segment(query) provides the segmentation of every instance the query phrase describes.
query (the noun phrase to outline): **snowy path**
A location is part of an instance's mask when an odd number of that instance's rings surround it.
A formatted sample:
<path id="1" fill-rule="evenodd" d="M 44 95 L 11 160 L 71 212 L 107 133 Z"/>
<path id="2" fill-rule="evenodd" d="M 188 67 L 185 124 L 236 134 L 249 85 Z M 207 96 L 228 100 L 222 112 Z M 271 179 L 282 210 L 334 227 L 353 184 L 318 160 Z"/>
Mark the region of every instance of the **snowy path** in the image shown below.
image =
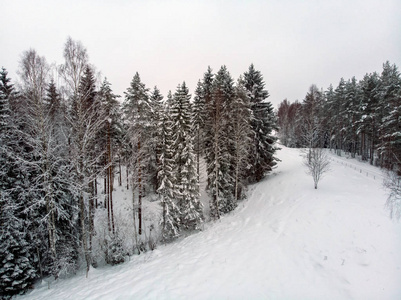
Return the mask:
<path id="1" fill-rule="evenodd" d="M 235 212 L 212 224 L 207 224 L 205 230 L 170 245 L 162 246 L 150 253 L 135 257 L 131 261 L 119 266 L 91 270 L 88 280 L 81 274 L 73 278 L 57 282 L 48 290 L 46 285 L 39 287 L 23 299 L 401 299 L 401 223 L 389 220 L 384 205 L 386 197 L 380 182 L 334 162 L 330 173 L 320 182 L 318 190 L 314 190 L 312 178 L 306 176 L 299 150 L 283 148 L 278 154 L 282 161 L 277 169 L 263 182 L 251 187 L 248 198 Z"/>

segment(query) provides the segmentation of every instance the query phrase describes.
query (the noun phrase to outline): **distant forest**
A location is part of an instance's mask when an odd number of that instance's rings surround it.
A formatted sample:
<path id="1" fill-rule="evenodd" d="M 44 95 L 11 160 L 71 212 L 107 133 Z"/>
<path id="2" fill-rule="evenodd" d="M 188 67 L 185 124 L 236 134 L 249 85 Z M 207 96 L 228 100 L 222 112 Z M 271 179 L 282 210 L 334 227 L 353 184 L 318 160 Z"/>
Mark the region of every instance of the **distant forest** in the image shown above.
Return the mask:
<path id="1" fill-rule="evenodd" d="M 352 157 L 367 161 L 371 164 L 397 172 L 401 176 L 401 78 L 397 66 L 386 62 L 381 73 L 368 73 L 359 81 L 354 77 L 347 80 L 341 78 L 336 87 L 330 86 L 324 91 L 312 84 L 302 102 L 296 101 L 292 103 L 286 100 L 281 102 L 278 109 L 279 136 L 282 143 L 289 147 L 323 147 L 333 149 L 340 155 L 345 152 Z"/>
<path id="2" fill-rule="evenodd" d="M 57 66 L 50 66 L 45 59 L 32 49 L 22 54 L 18 72 L 19 76 L 18 85 L 11 80 L 5 68 L 0 71 L 0 218 L 1 223 L 0 244 L 0 295 L 6 299 L 31 288 L 37 279 L 49 276 L 56 278 L 76 272 L 82 266 L 88 271 L 103 261 L 112 265 L 123 262 L 126 255 L 138 254 L 155 247 L 157 243 L 172 241 L 183 233 L 199 230 L 206 217 L 200 198 L 199 180 L 201 167 L 206 168 L 207 184 L 206 190 L 210 198 L 210 219 L 219 219 L 221 215 L 232 211 L 244 197 L 247 185 L 262 180 L 276 165 L 276 137 L 272 134 L 278 129 L 276 119 L 262 75 L 253 65 L 235 82 L 224 65 L 214 74 L 210 66 L 199 81 L 192 97 L 184 81 L 164 97 L 156 87 L 148 89 L 137 72 L 121 99 L 113 93 L 110 82 L 105 78 L 100 83 L 96 78 L 96 68 L 90 64 L 87 50 L 80 42 L 68 38 L 64 46 L 64 63 Z M 135 227 L 136 244 L 130 249 L 125 249 L 122 242 L 124 238 L 113 207 L 113 191 L 116 185 L 132 191 L 132 223 L 126 226 Z M 152 243 L 144 237 L 142 201 L 146 196 L 161 205 L 160 233 Z M 105 223 L 94 217 L 103 212 Z"/>

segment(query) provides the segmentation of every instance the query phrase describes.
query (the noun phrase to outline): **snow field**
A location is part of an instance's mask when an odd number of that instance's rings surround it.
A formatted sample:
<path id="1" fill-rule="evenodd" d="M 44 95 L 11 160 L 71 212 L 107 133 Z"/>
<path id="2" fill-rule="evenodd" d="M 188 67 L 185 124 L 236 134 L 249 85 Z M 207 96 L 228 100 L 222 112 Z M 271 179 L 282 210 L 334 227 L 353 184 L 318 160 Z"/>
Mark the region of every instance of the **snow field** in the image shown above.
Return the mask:
<path id="1" fill-rule="evenodd" d="M 322 179 L 316 191 L 313 186 L 313 179 L 305 173 L 300 150 L 282 147 L 277 155 L 282 160 L 277 169 L 262 182 L 250 187 L 248 199 L 240 203 L 237 210 L 218 221 L 205 224 L 205 230 L 168 245 L 161 245 L 154 251 L 131 257 L 130 261 L 114 267 L 107 266 L 91 270 L 87 279 L 83 273 L 72 278 L 58 281 L 52 284 L 49 290 L 45 283 L 21 299 L 270 299 L 401 299 L 401 224 L 389 219 L 384 206 L 386 195 L 381 186 L 381 181 L 370 178 L 338 163 L 332 162 L 331 171 Z M 122 200 L 125 196 L 119 194 L 115 201 Z"/>

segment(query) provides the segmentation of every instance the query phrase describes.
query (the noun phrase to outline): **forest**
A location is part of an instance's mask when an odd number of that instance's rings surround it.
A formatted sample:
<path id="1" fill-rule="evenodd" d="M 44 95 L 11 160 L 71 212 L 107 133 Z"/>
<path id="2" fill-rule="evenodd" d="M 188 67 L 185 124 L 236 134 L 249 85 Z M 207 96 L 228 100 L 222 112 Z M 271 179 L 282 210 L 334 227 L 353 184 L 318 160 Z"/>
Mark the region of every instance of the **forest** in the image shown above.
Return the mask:
<path id="1" fill-rule="evenodd" d="M 215 220 L 234 210 L 245 195 L 247 186 L 263 179 L 276 165 L 277 117 L 270 102 L 262 74 L 252 64 L 235 82 L 224 65 L 215 74 L 209 66 L 200 80 L 192 97 L 184 81 L 164 98 L 156 86 L 151 90 L 142 82 L 139 74 L 135 73 L 123 96 L 114 94 L 110 82 L 105 78 L 99 81 L 95 67 L 90 63 L 88 52 L 81 42 L 68 38 L 64 46 L 62 65 L 51 65 L 32 48 L 22 54 L 16 82 L 8 77 L 7 69 L 3 67 L 0 73 L 0 269 L 0 291 L 2 297 L 8 298 L 31 289 L 36 281 L 47 276 L 58 278 L 71 275 L 81 268 L 89 270 L 103 264 L 115 265 L 124 262 L 125 258 L 153 249 L 160 243 L 171 242 L 181 235 L 201 230 L 201 225 L 206 219 Z M 113 207 L 113 194 L 117 186 L 132 191 L 131 223 L 124 223 Z M 151 241 L 142 220 L 146 212 L 142 202 L 149 198 L 160 207 L 162 213 L 158 216 L 159 232 Z M 207 181 L 206 191 L 210 198 L 209 216 L 205 216 L 200 196 L 199 177 L 202 164 L 206 167 Z M 134 228 L 135 241 L 129 248 L 125 247 L 123 226 Z M 366 130 L 364 147 L 373 139 Z M 299 144 L 287 136 L 294 146 Z"/>
<path id="2" fill-rule="evenodd" d="M 315 85 L 311 86 L 302 102 L 296 101 L 292 103 L 287 100 L 281 102 L 277 111 L 280 139 L 283 144 L 290 147 L 328 148 L 340 155 L 344 153 L 376 166 L 401 173 L 401 78 L 397 66 L 387 62 L 383 64 L 381 75 L 376 72 L 368 73 L 359 81 L 354 77 L 347 80 L 341 78 L 336 88 L 331 85 L 326 90 L 320 89 Z"/>

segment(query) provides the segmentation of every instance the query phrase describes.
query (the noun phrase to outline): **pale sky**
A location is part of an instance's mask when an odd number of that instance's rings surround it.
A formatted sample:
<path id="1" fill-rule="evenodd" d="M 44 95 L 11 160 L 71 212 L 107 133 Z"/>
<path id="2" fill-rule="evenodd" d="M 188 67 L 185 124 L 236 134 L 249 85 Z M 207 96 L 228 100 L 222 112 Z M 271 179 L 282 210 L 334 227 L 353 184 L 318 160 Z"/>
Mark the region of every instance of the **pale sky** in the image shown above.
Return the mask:
<path id="1" fill-rule="evenodd" d="M 50 63 L 63 64 L 63 48 L 68 36 L 80 41 L 88 50 L 90 62 L 111 82 L 114 93 L 122 95 L 129 85 L 136 71 L 151 90 L 156 84 L 166 98 L 168 90 L 175 91 L 178 84 L 186 81 L 192 95 L 209 64 L 216 73 L 222 65 L 226 65 L 235 81 L 253 63 L 256 69 L 261 71 L 270 95 L 269 99 L 275 106 L 285 98 L 291 101 L 303 99 L 310 85 L 315 84 L 320 88 L 326 89 L 331 82 L 336 87 L 341 77 L 361 79 L 366 72 L 381 72 L 383 63 L 388 60 L 401 68 L 401 0 L 283 0 L 259 1 L 255 0 L 233 1 L 156 1 L 100 0 L 38 1 L 0 0 L 0 67 L 5 66 L 14 82 L 22 52 L 33 48 Z"/>

